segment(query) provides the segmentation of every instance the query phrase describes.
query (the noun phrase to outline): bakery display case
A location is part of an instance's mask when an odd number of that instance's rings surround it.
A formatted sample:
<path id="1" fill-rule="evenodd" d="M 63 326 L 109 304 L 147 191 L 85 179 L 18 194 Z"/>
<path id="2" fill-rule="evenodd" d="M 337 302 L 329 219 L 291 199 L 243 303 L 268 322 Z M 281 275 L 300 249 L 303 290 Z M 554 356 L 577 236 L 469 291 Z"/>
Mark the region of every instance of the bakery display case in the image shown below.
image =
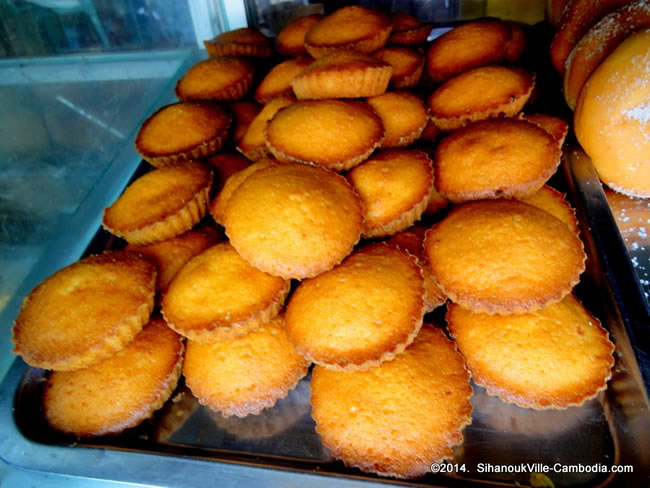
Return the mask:
<path id="1" fill-rule="evenodd" d="M 47 371 L 29 366 L 11 352 L 11 328 L 25 296 L 42 280 L 83 256 L 124 248 L 124 243 L 101 227 L 103 210 L 116 200 L 127 185 L 147 172 L 150 166 L 135 152 L 134 143 L 140 126 L 157 109 L 175 101 L 175 83 L 194 65 L 207 57 L 201 41 L 248 24 L 273 37 L 292 17 L 332 12 L 345 2 L 272 1 L 218 2 L 214 1 L 160 2 L 0 2 L 3 58 L 0 62 L 0 95 L 4 107 L 0 115 L 0 299 L 0 460 L 1 486 L 185 486 L 218 483 L 227 486 L 457 486 L 647 486 L 650 481 L 650 275 L 650 203 L 611 192 L 602 185 L 592 163 L 571 133 L 564 146 L 561 165 L 549 184 L 565 193 L 575 209 L 588 266 L 574 293 L 605 326 L 616 346 L 615 363 L 607 389 L 579 406 L 563 410 L 532 410 L 505 403 L 473 383 L 472 422 L 463 429 L 464 440 L 442 470 L 411 481 L 381 477 L 344 466 L 322 443 L 311 414 L 310 393 L 311 371 L 275 406 L 256 415 L 225 417 L 198 402 L 182 378 L 172 397 L 151 419 L 118 435 L 78 439 L 59 434 L 48 425 L 41 404 Z M 553 33 L 544 19 L 545 2 L 475 1 L 427 1 L 359 2 L 363 6 L 408 12 L 434 25 L 429 41 L 469 18 L 494 17 L 524 22 L 529 44 L 521 65 L 538 73 L 535 110 L 571 119 L 561 94 L 561 83 L 548 60 L 541 62 Z M 588 466 L 571 472 L 544 474 L 544 466 Z M 430 320 L 445 321 L 440 308 L 427 316 Z M 611 466 L 632 466 L 625 472 L 612 472 Z"/>

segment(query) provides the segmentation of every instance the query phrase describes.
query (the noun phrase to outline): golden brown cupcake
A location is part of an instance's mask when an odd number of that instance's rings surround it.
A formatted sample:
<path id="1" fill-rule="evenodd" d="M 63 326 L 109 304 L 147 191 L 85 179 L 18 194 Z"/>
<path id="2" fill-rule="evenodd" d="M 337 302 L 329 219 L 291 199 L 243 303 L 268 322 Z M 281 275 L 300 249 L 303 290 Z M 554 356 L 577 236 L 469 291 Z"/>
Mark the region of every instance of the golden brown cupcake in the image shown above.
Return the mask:
<path id="1" fill-rule="evenodd" d="M 252 83 L 254 70 L 252 63 L 247 59 L 239 57 L 216 57 L 202 61 L 190 68 L 186 74 L 176 84 L 176 94 L 179 99 L 185 101 L 203 100 L 234 101 L 241 99 L 248 91 Z"/>
<path id="2" fill-rule="evenodd" d="M 314 14 L 297 18 L 292 21 L 283 28 L 278 34 L 275 40 L 275 47 L 277 52 L 283 56 L 290 57 L 307 55 L 308 53 L 304 43 L 304 39 L 307 32 L 324 17 L 320 14 Z"/>
<path id="3" fill-rule="evenodd" d="M 212 173 L 207 167 L 197 162 L 191 162 L 178 166 L 173 166 L 154 170 L 139 178 L 127 187 L 123 194 L 109 207 L 105 209 L 102 224 L 107 230 L 133 244 L 146 244 L 162 241 L 180 234 L 190 229 L 202 219 L 207 210 L 212 179 Z"/>
<path id="4" fill-rule="evenodd" d="M 312 27 L 306 34 L 304 38 L 305 47 L 312 57 L 319 58 L 337 51 L 352 51 L 369 54 L 386 44 L 392 29 L 392 23 L 389 16 L 377 10 L 356 6 L 346 6 L 327 16 Z"/>
<path id="5" fill-rule="evenodd" d="M 519 68 L 495 66 L 488 66 L 474 69 L 463 73 L 447 81 L 432 94 L 429 98 L 428 104 L 433 122 L 443 131 L 455 130 L 469 123 L 495 117 L 512 117 L 519 113 L 530 97 L 535 84 L 535 75 Z"/>
<path id="6" fill-rule="evenodd" d="M 264 104 L 276 97 L 283 95 L 293 95 L 293 90 L 291 86 L 291 81 L 314 61 L 310 58 L 304 57 L 300 57 L 287 60 L 274 66 L 260 83 L 255 92 L 255 100 L 262 104 Z"/>
<path id="7" fill-rule="evenodd" d="M 279 317 L 244 336 L 226 342 L 201 344 L 193 341 L 188 342 L 186 358 L 183 371 L 187 385 L 202 404 L 222 413 L 226 417 L 234 415 L 239 417 L 258 414 L 264 409 L 274 406 L 278 399 L 285 397 L 307 373 L 309 363 L 297 354 L 287 337 L 283 319 Z"/>
<path id="8" fill-rule="evenodd" d="M 424 152 L 413 150 L 387 150 L 377 154 L 351 171 L 347 176 L 352 185 L 361 198 L 364 210 L 364 227 L 363 236 L 367 238 L 388 236 L 407 228 L 420 218 L 429 201 L 431 191 L 434 183 L 432 162 Z"/>
<path id="9" fill-rule="evenodd" d="M 254 268 L 241 258 L 229 243 L 220 243 L 208 249 L 194 258 L 182 268 L 173 280 L 162 300 L 162 312 L 169 326 L 182 335 L 199 342 L 217 342 L 239 337 L 268 322 L 278 314 L 289 291 L 290 283 Z"/>
<path id="10" fill-rule="evenodd" d="M 225 209 L 224 226 L 233 246 L 243 258 L 257 268 L 276 276 L 300 279 L 315 276 L 332 268 L 351 252 L 354 245 L 358 242 L 362 229 L 362 210 L 359 198 L 346 180 L 341 176 L 322 168 L 298 164 L 283 164 L 269 167 L 256 172 L 245 179 L 229 199 Z"/>
<path id="11" fill-rule="evenodd" d="M 246 56 L 267 58 L 272 54 L 272 50 L 270 40 L 257 30 L 250 28 L 241 28 L 223 33 L 210 40 L 204 41 L 204 45 L 208 55 L 212 57 L 223 56 Z"/>
<path id="12" fill-rule="evenodd" d="M 435 141 L 441 133 L 440 129 L 432 122 L 429 117 L 427 123 L 420 136 L 420 139 L 426 141 Z"/>
<path id="13" fill-rule="evenodd" d="M 213 194 L 220 191 L 223 187 L 228 179 L 234 174 L 250 166 L 251 162 L 241 154 L 234 152 L 226 152 L 217 154 L 206 160 L 207 165 L 213 170 L 213 179 L 212 192 Z"/>
<path id="14" fill-rule="evenodd" d="M 575 233 L 579 233 L 578 223 L 574 209 L 569 204 L 566 200 L 565 195 L 550 187 L 545 185 L 530 196 L 522 199 L 523 202 L 541 209 L 551 214 L 563 222 Z"/>
<path id="15" fill-rule="evenodd" d="M 237 150 L 246 156 L 250 161 L 257 161 L 270 155 L 265 143 L 266 139 L 266 125 L 279 110 L 292 104 L 296 101 L 293 97 L 282 96 L 269 101 L 251 122 L 243 137 L 237 144 Z"/>
<path id="16" fill-rule="evenodd" d="M 389 39 L 389 44 L 402 45 L 413 45 L 422 44 L 426 42 L 432 28 L 431 24 L 425 24 L 414 17 L 408 14 L 400 12 L 393 12 L 391 16 L 393 24 L 393 29 Z"/>
<path id="17" fill-rule="evenodd" d="M 139 424 L 163 406 L 175 388 L 181 373 L 184 346 L 179 336 L 167 327 L 162 319 L 156 317 L 122 350 L 98 363 L 77 371 L 55 371 L 48 377 L 43 397 L 43 412 L 50 426 L 65 433 L 83 437 L 116 434 Z"/>
<path id="18" fill-rule="evenodd" d="M 571 109 L 575 109 L 582 88 L 589 77 L 607 56 L 623 41 L 631 34 L 644 28 L 650 27 L 650 4 L 644 0 L 640 0 L 626 5 L 605 16 L 597 23 L 578 41 L 565 62 L 565 68 L 563 80 L 563 92 L 568 105 Z"/>
<path id="19" fill-rule="evenodd" d="M 366 100 L 375 113 L 380 117 L 385 130 L 385 134 L 380 146 L 382 148 L 406 147 L 420 137 L 428 121 L 427 109 L 421 99 L 411 93 L 403 91 L 389 92 Z"/>
<path id="20" fill-rule="evenodd" d="M 16 319 L 13 330 L 14 353 L 21 355 L 25 362 L 35 367 L 65 371 L 85 368 L 115 354 L 133 339 L 149 319 L 154 303 L 156 272 L 154 265 L 135 253 L 112 252 L 86 258 L 59 271 L 38 285 L 26 298 Z"/>
<path id="21" fill-rule="evenodd" d="M 209 211 L 212 216 L 217 223 L 223 225 L 225 208 L 230 198 L 234 192 L 246 178 L 255 172 L 277 163 L 277 161 L 272 159 L 263 159 L 232 175 L 226 182 L 221 190 L 210 204 Z"/>
<path id="22" fill-rule="evenodd" d="M 443 196 L 453 202 L 459 202 L 492 198 L 525 198 L 540 189 L 556 170 L 560 161 L 561 151 L 557 141 L 547 132 L 533 123 L 516 119 L 496 119 L 474 123 L 452 133 L 441 140 L 435 151 L 435 168 L 436 188 Z"/>
<path id="23" fill-rule="evenodd" d="M 515 22 L 506 22 L 511 31 L 511 37 L 509 42 L 507 43 L 504 55 L 505 60 L 512 63 L 517 62 L 525 50 L 526 46 L 526 35 L 522 27 Z"/>
<path id="24" fill-rule="evenodd" d="M 292 80 L 291 85 L 298 100 L 311 99 L 349 98 L 368 97 L 378 95 L 385 92 L 392 75 L 392 68 L 390 64 L 376 58 L 356 52 L 338 52 L 323 57 L 317 60 Z"/>
<path id="25" fill-rule="evenodd" d="M 426 266 L 423 246 L 423 242 L 427 228 L 416 224 L 401 232 L 396 234 L 386 241 L 390 245 L 395 246 L 412 254 L 421 266 L 424 280 L 424 294 L 423 296 L 425 307 L 426 314 L 446 302 L 446 297 L 431 273 L 430 269 Z"/>
<path id="26" fill-rule="evenodd" d="M 344 370 L 362 370 L 374 367 L 399 355 L 413 340 L 420 329 L 424 312 L 423 294 L 424 290 L 423 277 L 419 266 L 414 257 L 398 248 L 381 243 L 361 248 L 333 269 L 301 284 L 293 294 L 286 310 L 287 334 L 299 353 L 314 363 L 333 369 Z"/>
<path id="27" fill-rule="evenodd" d="M 424 65 L 424 57 L 414 50 L 401 47 L 386 47 L 376 52 L 373 56 L 391 65 L 394 70 L 390 79 L 390 85 L 394 88 L 408 88 L 416 86 L 420 79 Z"/>
<path id="28" fill-rule="evenodd" d="M 565 70 L 565 63 L 570 53 L 576 44 L 591 27 L 603 17 L 613 11 L 629 3 L 631 0 L 569 0 L 561 16 L 559 25 L 550 47 L 551 60 L 558 73 L 563 74 Z"/>
<path id="29" fill-rule="evenodd" d="M 262 109 L 262 106 L 252 101 L 242 101 L 231 104 L 230 108 L 233 115 L 233 121 L 232 140 L 236 146 L 240 143 L 252 122 Z"/>
<path id="30" fill-rule="evenodd" d="M 453 458 L 453 448 L 463 442 L 462 428 L 471 423 L 471 403 L 472 389 L 469 382 L 470 377 L 463 360 L 453 341 L 448 340 L 441 330 L 424 325 L 413 343 L 403 354 L 368 371 L 349 372 L 331 371 L 316 365 L 312 377 L 312 415 L 316 423 L 316 430 L 335 458 L 341 459 L 348 466 L 385 476 L 401 478 L 415 478 L 430 472 L 431 463 Z"/>
<path id="31" fill-rule="evenodd" d="M 434 40 L 427 51 L 426 68 L 428 74 L 435 82 L 443 82 L 461 73 L 477 67 L 498 63 L 505 58 L 507 47 L 512 35 L 511 29 L 509 25 L 499 20 L 477 20 L 465 23 L 453 29 Z"/>
<path id="32" fill-rule="evenodd" d="M 168 105 L 160 109 L 145 121 L 138 134 L 135 143 L 138 154 L 154 166 L 161 167 L 177 163 L 210 156 L 219 151 L 227 135 L 231 122 L 231 116 L 219 104 L 205 101 L 203 102 L 182 102 Z"/>
<path id="33" fill-rule="evenodd" d="M 185 233 L 164 241 L 144 246 L 130 245 L 125 250 L 136 252 L 144 256 L 156 265 L 157 273 L 156 290 L 161 293 L 166 292 L 172 279 L 183 266 L 192 258 L 217 243 L 219 235 L 214 229 L 207 228 L 200 230 L 191 230 Z"/>
<path id="34" fill-rule="evenodd" d="M 384 134 L 384 128 L 380 118 L 364 102 L 335 100 L 300 101 L 277 112 L 269 122 L 266 129 L 266 147 L 279 161 L 305 163 L 321 166 L 338 171 L 347 170 L 364 161 L 381 144 Z"/>
<path id="35" fill-rule="evenodd" d="M 545 130 L 556 139 L 561 148 L 568 133 L 569 125 L 566 121 L 560 118 L 544 114 L 525 114 L 520 117 L 529 122 L 531 122 Z"/>
<path id="36" fill-rule="evenodd" d="M 572 294 L 562 300 L 535 312 L 504 316 L 497 316 L 471 312 L 453 304 L 449 305 L 447 319 L 450 334 L 455 337 L 459 348 L 465 358 L 475 383 L 486 388 L 488 394 L 495 395 L 503 400 L 525 408 L 544 409 L 562 409 L 580 404 L 605 389 L 614 363 L 613 353 L 614 345 L 609 341 L 607 332 Z"/>
<path id="37" fill-rule="evenodd" d="M 453 302 L 476 312 L 501 315 L 530 312 L 559 301 L 567 295 L 579 280 L 579 276 L 584 270 L 586 257 L 579 237 L 563 222 L 544 211 L 521 202 L 512 200 L 470 202 L 454 209 L 447 217 L 427 232 L 424 246 L 428 264 L 442 289 Z"/>

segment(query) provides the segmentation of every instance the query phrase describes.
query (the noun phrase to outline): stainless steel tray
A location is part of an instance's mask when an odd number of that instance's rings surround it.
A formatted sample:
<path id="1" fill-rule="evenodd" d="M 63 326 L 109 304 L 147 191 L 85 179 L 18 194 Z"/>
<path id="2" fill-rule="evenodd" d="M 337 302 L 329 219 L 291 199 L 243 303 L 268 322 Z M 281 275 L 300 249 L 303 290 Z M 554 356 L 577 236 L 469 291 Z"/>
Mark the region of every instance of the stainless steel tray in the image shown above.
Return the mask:
<path id="1" fill-rule="evenodd" d="M 450 474 L 431 474 L 409 483 L 369 476 L 333 460 L 316 433 L 310 414 L 308 376 L 278 405 L 259 416 L 228 420 L 200 405 L 181 383 L 171 400 L 153 419 L 118 436 L 78 441 L 53 432 L 44 422 L 40 402 L 45 371 L 29 367 L 18 358 L 0 387 L 0 457 L 9 464 L 26 469 L 87 477 L 168 486 L 202 485 L 217 481 L 225 486 L 252 483 L 270 486 L 306 485 L 313 486 L 366 486 L 390 484 L 422 486 L 525 486 L 531 484 L 531 473 L 485 473 L 486 464 L 519 466 L 523 463 L 608 468 L 614 465 L 632 465 L 633 473 L 583 472 L 545 474 L 557 486 L 650 486 L 650 406 L 648 400 L 650 377 L 648 311 L 599 182 L 589 159 L 579 149 L 567 150 L 562 164 L 568 186 L 578 212 L 582 235 L 589 258 L 587 271 L 577 289 L 578 295 L 608 329 L 617 346 L 615 368 L 607 391 L 580 407 L 561 411 L 535 411 L 516 407 L 488 396 L 482 388 L 474 386 L 473 423 L 464 430 L 465 443 L 456 450 L 454 461 L 468 471 Z M 86 252 L 98 252 L 106 247 L 108 236 L 100 230 Z"/>

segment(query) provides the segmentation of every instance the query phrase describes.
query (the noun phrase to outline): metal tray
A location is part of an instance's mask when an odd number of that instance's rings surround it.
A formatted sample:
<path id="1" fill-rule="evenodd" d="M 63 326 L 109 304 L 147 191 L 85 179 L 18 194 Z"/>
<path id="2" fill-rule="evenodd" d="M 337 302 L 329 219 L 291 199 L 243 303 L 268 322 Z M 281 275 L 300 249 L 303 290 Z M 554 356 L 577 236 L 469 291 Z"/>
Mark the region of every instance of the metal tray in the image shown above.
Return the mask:
<path id="1" fill-rule="evenodd" d="M 609 330 L 616 347 L 616 362 L 608 389 L 583 405 L 563 411 L 537 411 L 519 408 L 488 396 L 482 388 L 474 386 L 472 424 L 464 429 L 464 443 L 457 449 L 452 463 L 465 466 L 466 472 L 427 475 L 419 480 L 405 482 L 366 475 L 333 460 L 314 429 L 309 402 L 309 375 L 283 400 L 257 417 L 227 419 L 198 404 L 181 382 L 171 401 L 149 421 L 118 436 L 78 441 L 52 431 L 45 422 L 39 405 L 46 371 L 28 367 L 18 358 L 0 387 L 0 456 L 6 463 L 25 469 L 96 478 L 168 486 L 203 485 L 217 480 L 225 485 L 260 484 L 267 486 L 307 485 L 312 486 L 367 486 L 392 484 L 418 486 L 526 486 L 532 484 L 530 468 L 522 469 L 524 463 L 539 463 L 532 471 L 541 471 L 540 465 L 589 466 L 591 472 L 545 473 L 555 486 L 650 486 L 650 376 L 648 315 L 643 296 L 592 164 L 579 148 L 566 151 L 562 166 L 565 179 L 578 214 L 589 262 L 576 293 Z M 100 229 L 86 252 L 97 252 L 111 246 L 108 235 Z M 612 465 L 632 465 L 633 473 L 607 473 Z M 510 465 L 515 472 L 485 472 L 488 466 Z"/>

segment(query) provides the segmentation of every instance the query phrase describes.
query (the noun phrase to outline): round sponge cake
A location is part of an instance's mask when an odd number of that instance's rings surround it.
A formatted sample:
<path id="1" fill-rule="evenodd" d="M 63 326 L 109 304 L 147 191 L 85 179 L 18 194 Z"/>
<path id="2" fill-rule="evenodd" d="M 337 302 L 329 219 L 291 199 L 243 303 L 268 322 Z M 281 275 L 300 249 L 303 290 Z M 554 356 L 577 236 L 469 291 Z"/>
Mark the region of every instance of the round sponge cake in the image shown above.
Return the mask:
<path id="1" fill-rule="evenodd" d="M 539 409 L 552 408 L 563 408 L 580 404 L 606 387 L 614 361 L 613 355 L 614 346 L 608 339 L 608 334 L 573 295 L 569 295 L 562 300 L 535 312 L 505 316 L 497 316 L 472 312 L 454 304 L 449 305 L 447 316 L 449 331 L 456 338 L 459 348 L 466 360 L 475 383 L 486 388 L 488 393 L 522 407 Z"/>
<path id="2" fill-rule="evenodd" d="M 41 368 L 59 370 L 71 370 L 84 368 L 114 354 L 130 342 L 148 321 L 154 305 L 156 274 L 155 266 L 139 255 L 128 252 L 111 252 L 86 258 L 59 271 L 40 284 L 27 296 L 16 320 L 13 332 L 14 352 L 21 355 L 28 364 Z"/>
<path id="3" fill-rule="evenodd" d="M 176 95 L 181 100 L 204 100 L 233 101 L 241 99 L 247 92 L 252 84 L 254 68 L 251 62 L 244 58 L 232 57 L 217 57 L 202 61 L 192 67 L 188 71 L 178 82 L 176 86 Z"/>
<path id="4" fill-rule="evenodd" d="M 315 366 L 312 377 L 312 415 L 316 423 L 316 429 L 334 457 L 343 460 L 346 465 L 384 476 L 403 478 L 415 478 L 429 472 L 431 463 L 452 458 L 453 448 L 463 442 L 462 428 L 471 422 L 472 407 L 470 401 L 472 390 L 463 358 L 456 349 L 454 342 L 447 339 L 442 331 L 425 325 L 413 342 L 403 354 L 370 370 L 349 372 L 333 371 Z"/>
<path id="5" fill-rule="evenodd" d="M 386 44 L 392 29 L 392 21 L 388 15 L 377 10 L 356 6 L 347 6 L 337 10 L 321 20 L 306 33 L 304 40 L 307 51 L 316 59 L 336 51 L 354 51 L 362 53 L 371 53 Z"/>
<path id="6" fill-rule="evenodd" d="M 602 181 L 611 188 L 627 195 L 646 198 L 650 196 L 650 84 L 648 74 L 650 70 L 650 29 L 646 29 L 631 36 L 619 45 L 594 72 L 583 87 L 574 116 L 574 130 L 581 145 L 590 157 Z"/>
<path id="7" fill-rule="evenodd" d="M 167 240 L 190 229 L 201 220 L 207 211 L 212 180 L 212 172 L 205 166 L 197 162 L 189 162 L 185 164 L 167 167 L 152 171 L 135 180 L 114 203 L 104 211 L 102 223 L 107 230 L 133 244 L 145 244 Z"/>
<path id="8" fill-rule="evenodd" d="M 495 200 L 474 202 L 455 208 L 446 218 L 427 232 L 424 246 L 427 260 L 440 286 L 453 302 L 477 312 L 503 314 L 520 313 L 536 310 L 560 300 L 570 292 L 584 269 L 586 257 L 579 237 L 564 223 L 543 210 L 515 200 Z"/>
<path id="9" fill-rule="evenodd" d="M 352 251 L 353 247 L 359 240 L 363 224 L 362 210 L 359 198 L 346 180 L 341 176 L 322 168 L 299 164 L 284 164 L 269 167 L 253 173 L 235 190 L 227 203 L 223 222 L 232 245 L 242 257 L 258 269 L 276 276 L 300 279 L 317 275 L 333 267 Z"/>
<path id="10" fill-rule="evenodd" d="M 176 275 L 162 301 L 162 310 L 165 318 L 170 326 L 179 333 L 196 341 L 209 342 L 224 340 L 240 336 L 272 319 L 281 309 L 289 290 L 289 282 L 265 273 L 251 266 L 239 256 L 229 243 L 220 243 L 210 248 L 194 258 Z"/>
<path id="11" fill-rule="evenodd" d="M 517 119 L 497 119 L 471 124 L 447 136 L 439 143 L 435 153 L 436 189 L 451 202 L 459 202 L 491 198 L 523 198 L 537 191 L 555 172 L 560 161 L 561 151 L 558 142 L 545 130 L 532 123 Z"/>
<path id="12" fill-rule="evenodd" d="M 336 369 L 368 369 L 394 357 L 405 349 L 413 340 L 421 326 L 424 312 L 423 294 L 424 286 L 421 270 L 414 257 L 406 252 L 382 243 L 368 246 L 355 252 L 340 265 L 330 271 L 302 283 L 293 294 L 286 311 L 287 332 L 299 353 L 317 364 Z"/>
<path id="13" fill-rule="evenodd" d="M 319 100 L 298 102 L 277 112 L 267 125 L 266 132 L 266 145 L 270 152 L 280 161 L 314 164 L 338 171 L 350 169 L 366 159 L 380 144 L 384 135 L 384 127 L 380 119 L 366 103 L 335 100 Z"/>
<path id="14" fill-rule="evenodd" d="M 430 96 L 428 102 L 432 120 L 438 128 L 444 131 L 455 130 L 471 122 L 497 117 L 511 117 L 520 112 L 532 94 L 535 83 L 535 76 L 520 68 L 496 66 L 486 66 L 464 72 L 447 81 Z"/>
<path id="15" fill-rule="evenodd" d="M 167 327 L 162 319 L 156 318 L 143 328 L 133 341 L 115 355 L 85 369 L 66 372 L 54 371 L 47 380 L 43 400 L 43 410 L 48 423 L 54 428 L 63 432 L 79 436 L 95 436 L 118 433 L 126 429 L 137 425 L 163 406 L 175 388 L 181 372 L 184 346 L 178 335 Z"/>
<path id="16" fill-rule="evenodd" d="M 263 409 L 272 407 L 278 399 L 285 397 L 289 392 L 307 372 L 309 363 L 297 354 L 286 335 L 283 318 L 278 317 L 269 323 L 240 338 L 224 342 L 203 344 L 189 341 L 183 372 L 188 386 L 201 403 L 221 413 L 226 417 L 234 415 L 241 417 L 251 414 L 259 414 Z"/>
<path id="17" fill-rule="evenodd" d="M 364 210 L 364 237 L 378 237 L 390 235 L 405 229 L 420 218 L 429 201 L 433 185 L 433 169 L 432 164 L 426 153 L 415 150 L 398 150 L 394 149 L 381 152 L 352 170 L 348 175 L 348 179 L 362 199 Z"/>

